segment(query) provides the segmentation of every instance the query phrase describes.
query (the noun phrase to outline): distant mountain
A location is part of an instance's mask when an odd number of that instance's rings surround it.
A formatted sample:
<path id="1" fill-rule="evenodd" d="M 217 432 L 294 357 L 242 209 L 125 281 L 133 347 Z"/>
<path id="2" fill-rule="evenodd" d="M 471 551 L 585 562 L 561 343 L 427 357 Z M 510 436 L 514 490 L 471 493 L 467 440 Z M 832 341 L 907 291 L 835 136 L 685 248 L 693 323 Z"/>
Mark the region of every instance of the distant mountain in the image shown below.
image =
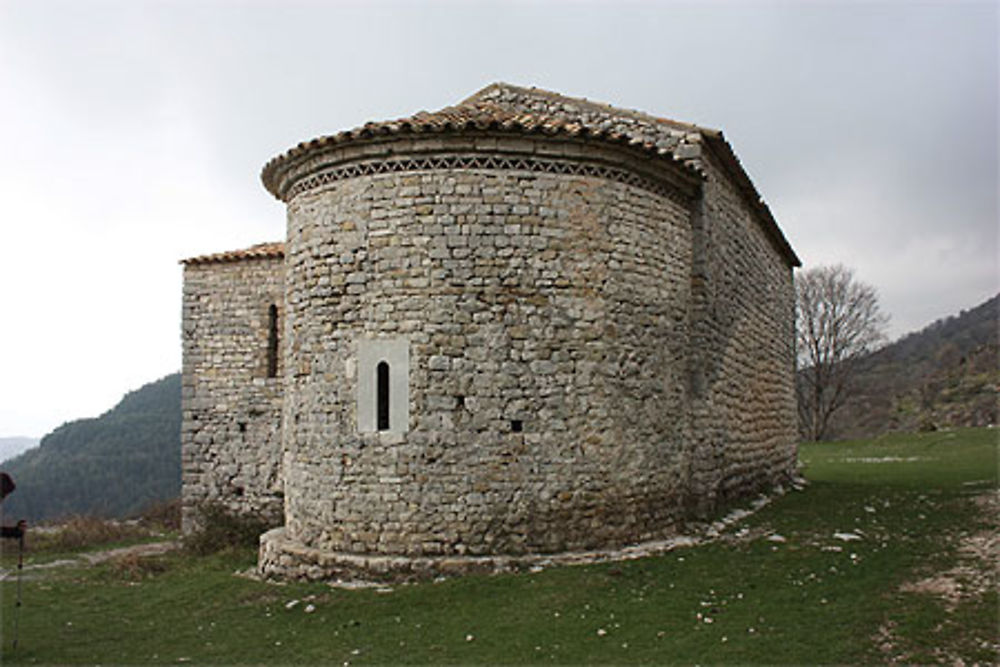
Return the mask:
<path id="1" fill-rule="evenodd" d="M 17 488 L 4 502 L 3 511 L 6 518 L 24 518 L 32 522 L 78 514 L 121 517 L 136 513 L 155 502 L 176 497 L 180 490 L 180 401 L 181 387 L 180 374 L 173 374 L 127 394 L 115 407 L 97 418 L 76 420 L 62 425 L 42 439 L 40 445 L 4 463 L 3 468 L 15 481 Z"/>
<path id="2" fill-rule="evenodd" d="M 0 437 L 0 463 L 38 445 L 40 441 L 38 438 L 24 437 L 19 436 L 17 437 Z"/>
<path id="3" fill-rule="evenodd" d="M 910 334 L 870 355 L 861 365 L 853 398 L 835 418 L 832 438 L 870 437 L 889 431 L 911 431 L 963 426 L 983 426 L 998 423 L 998 390 L 1000 386 L 999 350 L 1000 294 L 974 308 L 937 321 L 920 331 Z"/>

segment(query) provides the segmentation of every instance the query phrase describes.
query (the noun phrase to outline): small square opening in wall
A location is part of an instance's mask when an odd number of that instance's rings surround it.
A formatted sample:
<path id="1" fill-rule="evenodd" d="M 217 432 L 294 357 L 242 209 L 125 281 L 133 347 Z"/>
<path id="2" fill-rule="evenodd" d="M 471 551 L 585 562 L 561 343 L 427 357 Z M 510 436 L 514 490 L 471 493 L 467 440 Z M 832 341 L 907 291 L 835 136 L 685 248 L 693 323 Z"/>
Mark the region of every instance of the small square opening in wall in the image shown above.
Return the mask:
<path id="1" fill-rule="evenodd" d="M 519 433 L 523 431 L 523 420 L 511 420 L 511 432 Z"/>

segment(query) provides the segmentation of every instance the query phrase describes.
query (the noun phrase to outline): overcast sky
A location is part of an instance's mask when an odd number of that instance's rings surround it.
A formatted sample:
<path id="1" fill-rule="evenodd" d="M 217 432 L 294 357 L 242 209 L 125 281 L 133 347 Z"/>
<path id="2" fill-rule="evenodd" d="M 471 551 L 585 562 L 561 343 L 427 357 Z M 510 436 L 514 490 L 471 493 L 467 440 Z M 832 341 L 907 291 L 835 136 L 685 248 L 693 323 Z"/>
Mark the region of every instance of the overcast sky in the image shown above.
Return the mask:
<path id="1" fill-rule="evenodd" d="M 998 14 L 996 2 L 884 3 L 846 2 L 493 2 L 95 1 L 0 0 L 0 284 L 3 290 L 0 436 L 45 434 L 66 420 L 99 415 L 125 393 L 180 368 L 181 258 L 284 238 L 284 207 L 263 190 L 258 174 L 265 161 L 299 142 L 362 124 L 451 105 L 493 81 L 530 85 L 722 129 L 806 266 L 842 262 L 878 289 L 895 337 L 985 300 L 998 290 Z"/>

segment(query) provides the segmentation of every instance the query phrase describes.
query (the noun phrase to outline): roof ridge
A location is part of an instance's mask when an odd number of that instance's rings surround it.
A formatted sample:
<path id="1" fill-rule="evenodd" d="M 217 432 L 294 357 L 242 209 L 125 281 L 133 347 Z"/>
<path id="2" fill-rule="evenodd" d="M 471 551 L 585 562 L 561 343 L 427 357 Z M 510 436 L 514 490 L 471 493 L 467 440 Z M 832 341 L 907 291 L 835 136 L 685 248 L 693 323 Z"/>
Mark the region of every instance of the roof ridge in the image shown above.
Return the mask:
<path id="1" fill-rule="evenodd" d="M 547 98 L 548 100 L 566 102 L 581 105 L 606 112 L 612 115 L 627 115 L 636 119 L 658 124 L 682 126 L 696 132 L 714 137 L 722 137 L 722 130 L 692 123 L 658 116 L 639 110 L 619 107 L 609 103 L 592 100 L 582 97 L 576 97 L 533 86 L 529 87 L 499 81 L 490 84 L 461 101 L 459 105 L 464 105 L 484 101 L 485 96 L 495 90 L 506 90 L 521 94 Z"/>

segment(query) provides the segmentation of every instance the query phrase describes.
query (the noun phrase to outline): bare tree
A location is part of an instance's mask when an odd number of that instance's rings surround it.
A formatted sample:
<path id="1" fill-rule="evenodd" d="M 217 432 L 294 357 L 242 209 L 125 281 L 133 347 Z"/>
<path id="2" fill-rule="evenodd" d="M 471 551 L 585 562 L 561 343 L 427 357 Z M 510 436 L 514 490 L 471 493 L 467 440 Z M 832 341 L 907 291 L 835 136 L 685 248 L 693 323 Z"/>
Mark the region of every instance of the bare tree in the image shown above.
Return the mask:
<path id="1" fill-rule="evenodd" d="M 797 385 L 800 422 L 804 436 L 811 440 L 821 440 L 827 435 L 831 418 L 850 396 L 851 383 L 859 360 L 885 341 L 885 328 L 889 319 L 881 311 L 876 291 L 873 287 L 857 280 L 852 270 L 841 265 L 818 267 L 802 272 L 796 277 L 797 353 L 799 368 Z"/>

